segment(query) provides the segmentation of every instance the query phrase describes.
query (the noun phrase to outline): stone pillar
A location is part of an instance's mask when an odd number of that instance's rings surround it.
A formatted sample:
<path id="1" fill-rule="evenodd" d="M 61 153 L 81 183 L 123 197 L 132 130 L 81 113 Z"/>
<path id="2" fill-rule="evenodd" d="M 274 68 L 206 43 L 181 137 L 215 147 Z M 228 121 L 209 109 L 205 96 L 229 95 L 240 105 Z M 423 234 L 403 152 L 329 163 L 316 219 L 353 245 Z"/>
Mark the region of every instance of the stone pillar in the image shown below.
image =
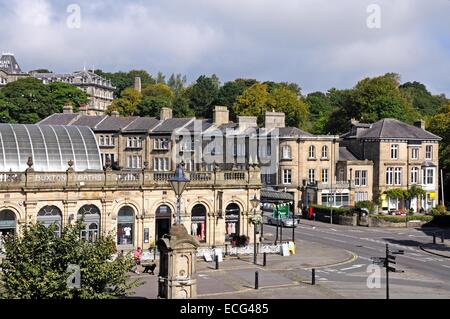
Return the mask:
<path id="1" fill-rule="evenodd" d="M 157 245 L 160 252 L 160 267 L 158 286 L 158 298 L 171 299 L 191 299 L 197 297 L 196 261 L 197 256 L 197 248 L 199 244 L 187 231 L 183 224 L 171 226 L 170 234 L 158 240 Z"/>

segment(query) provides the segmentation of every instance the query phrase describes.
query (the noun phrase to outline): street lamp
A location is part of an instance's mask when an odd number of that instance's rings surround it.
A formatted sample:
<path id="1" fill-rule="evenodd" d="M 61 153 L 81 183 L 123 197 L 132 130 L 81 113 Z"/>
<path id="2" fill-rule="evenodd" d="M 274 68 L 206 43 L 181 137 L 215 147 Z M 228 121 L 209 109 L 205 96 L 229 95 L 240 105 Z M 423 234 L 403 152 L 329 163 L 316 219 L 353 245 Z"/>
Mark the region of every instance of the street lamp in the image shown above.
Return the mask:
<path id="1" fill-rule="evenodd" d="M 176 224 L 177 225 L 181 224 L 180 209 L 180 203 L 181 195 L 190 181 L 184 174 L 184 171 L 182 165 L 178 164 L 175 173 L 173 177 L 168 180 L 172 187 L 172 188 L 175 193 L 177 200 Z"/>
<path id="2" fill-rule="evenodd" d="M 250 200 L 252 206 L 254 210 L 253 218 L 254 230 L 254 264 L 258 263 L 257 262 L 257 253 L 256 234 L 256 227 L 258 223 L 259 225 L 259 220 L 256 215 L 256 210 L 259 205 L 260 201 L 255 194 L 253 198 L 251 199 Z"/>

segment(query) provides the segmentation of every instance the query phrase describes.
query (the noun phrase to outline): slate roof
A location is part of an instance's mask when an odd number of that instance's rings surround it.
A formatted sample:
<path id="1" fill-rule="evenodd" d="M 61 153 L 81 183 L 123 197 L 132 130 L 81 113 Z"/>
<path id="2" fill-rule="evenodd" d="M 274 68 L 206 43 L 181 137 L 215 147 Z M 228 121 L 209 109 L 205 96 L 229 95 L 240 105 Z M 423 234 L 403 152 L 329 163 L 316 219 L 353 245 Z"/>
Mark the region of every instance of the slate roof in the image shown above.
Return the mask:
<path id="1" fill-rule="evenodd" d="M 279 136 L 282 137 L 300 137 L 304 136 L 306 137 L 310 137 L 314 136 L 314 135 L 308 132 L 306 132 L 294 127 L 286 127 L 284 128 L 279 128 Z"/>
<path id="2" fill-rule="evenodd" d="M 441 138 L 425 130 L 415 126 L 407 124 L 395 119 L 390 118 L 386 118 L 372 124 L 370 128 L 361 133 L 357 138 L 368 139 L 381 139 L 385 138 L 417 140 L 440 140 Z"/>
<path id="3" fill-rule="evenodd" d="M 157 119 L 153 117 L 139 117 L 125 128 L 122 132 L 145 132 L 145 133 L 152 129 L 161 122 Z"/>
<path id="4" fill-rule="evenodd" d="M 137 119 L 139 118 L 135 116 L 133 117 L 122 117 L 108 116 L 95 127 L 95 130 L 100 131 L 120 131 L 120 130 L 125 128 Z"/>
<path id="5" fill-rule="evenodd" d="M 152 130 L 153 133 L 170 133 L 177 129 L 181 128 L 182 127 L 192 120 L 192 118 L 172 118 L 170 119 L 164 120 L 161 124 L 157 126 L 153 129 Z"/>
<path id="6" fill-rule="evenodd" d="M 18 63 L 13 54 L 9 53 L 5 53 L 1 56 L 0 61 L 0 69 L 9 74 L 23 74 L 23 73 Z"/>
<path id="7" fill-rule="evenodd" d="M 80 115 L 75 113 L 71 114 L 67 113 L 66 114 L 60 113 L 55 113 L 44 119 L 39 122 L 38 124 L 43 125 L 68 125 L 75 119 Z"/>
<path id="8" fill-rule="evenodd" d="M 339 160 L 342 161 L 355 161 L 360 160 L 352 153 L 351 153 L 347 147 L 339 147 Z"/>
<path id="9" fill-rule="evenodd" d="M 294 200 L 294 198 L 292 194 L 274 190 L 272 189 L 261 189 L 261 201 L 264 202 L 276 202 L 281 201 L 285 202 Z"/>
<path id="10" fill-rule="evenodd" d="M 104 116 L 93 116 L 83 115 L 81 116 L 71 123 L 71 125 L 86 126 L 91 127 L 89 128 L 94 129 L 101 121 L 107 117 L 108 116 L 102 115 Z"/>
<path id="11" fill-rule="evenodd" d="M 190 123 L 184 128 L 192 132 L 195 130 L 201 129 L 201 132 L 203 132 L 209 128 L 213 125 L 212 121 L 209 119 L 201 119 L 197 120 L 196 120 L 191 123 Z"/>

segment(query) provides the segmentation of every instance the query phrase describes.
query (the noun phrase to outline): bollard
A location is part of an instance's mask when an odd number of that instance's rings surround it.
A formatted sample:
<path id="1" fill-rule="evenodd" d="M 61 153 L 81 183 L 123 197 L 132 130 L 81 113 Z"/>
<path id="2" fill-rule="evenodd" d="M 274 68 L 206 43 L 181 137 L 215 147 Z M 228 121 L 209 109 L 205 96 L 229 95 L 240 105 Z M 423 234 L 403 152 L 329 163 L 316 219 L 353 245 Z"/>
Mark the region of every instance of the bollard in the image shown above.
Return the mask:
<path id="1" fill-rule="evenodd" d="M 444 232 L 441 232 L 441 243 L 444 243 Z"/>
<path id="2" fill-rule="evenodd" d="M 312 272 L 312 285 L 315 285 L 315 270 L 313 267 Z"/>
<path id="3" fill-rule="evenodd" d="M 256 290 L 259 289 L 259 274 L 257 270 L 255 273 L 255 288 Z"/>
<path id="4" fill-rule="evenodd" d="M 218 270 L 219 268 L 219 259 L 217 254 L 215 257 L 215 269 Z"/>
<path id="5" fill-rule="evenodd" d="M 265 251 L 263 254 L 263 266 L 266 266 L 267 262 L 267 258 L 266 260 L 267 256 L 267 254 Z"/>
<path id="6" fill-rule="evenodd" d="M 437 234 L 433 233 L 433 244 L 436 244 L 436 235 Z"/>

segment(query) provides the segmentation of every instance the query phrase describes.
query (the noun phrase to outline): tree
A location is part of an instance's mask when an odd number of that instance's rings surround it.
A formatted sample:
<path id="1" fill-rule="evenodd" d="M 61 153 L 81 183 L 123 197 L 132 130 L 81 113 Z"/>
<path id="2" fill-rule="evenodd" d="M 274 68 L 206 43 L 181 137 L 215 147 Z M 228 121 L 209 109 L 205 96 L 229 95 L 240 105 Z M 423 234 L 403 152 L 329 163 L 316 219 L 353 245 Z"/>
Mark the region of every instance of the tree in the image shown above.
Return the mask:
<path id="1" fill-rule="evenodd" d="M 166 84 L 165 77 L 165 76 L 160 70 L 157 74 L 156 81 L 157 84 Z"/>
<path id="2" fill-rule="evenodd" d="M 212 113 L 213 104 L 216 100 L 218 95 L 219 89 L 220 84 L 217 76 L 213 75 L 210 78 L 203 75 L 198 78 L 194 84 L 187 89 L 186 94 L 190 101 L 190 106 L 198 117 L 204 117 L 206 118 L 211 117 Z"/>
<path id="3" fill-rule="evenodd" d="M 244 90 L 259 82 L 253 79 L 235 79 L 237 80 L 227 82 L 221 87 L 220 87 L 217 98 L 214 104 L 217 105 L 226 106 L 230 112 L 230 119 L 236 121 L 236 114 L 234 113 L 233 106 L 236 102 L 238 97 L 244 92 Z"/>
<path id="4" fill-rule="evenodd" d="M 233 110 L 236 115 L 247 116 L 257 116 L 257 120 L 259 124 L 262 124 L 265 111 L 268 110 L 268 104 L 270 97 L 268 90 L 267 92 L 268 87 L 266 84 L 256 83 L 250 87 L 244 90 L 244 91 L 237 99 L 233 106 Z"/>
<path id="5" fill-rule="evenodd" d="M 327 123 L 332 113 L 337 109 L 331 105 L 331 99 L 329 95 L 322 92 L 314 92 L 306 95 L 305 101 L 308 105 L 309 112 L 310 114 L 309 119 L 310 119 L 308 128 L 314 133 L 317 134 L 327 134 L 326 127 Z"/>
<path id="6" fill-rule="evenodd" d="M 278 112 L 284 112 L 286 117 L 286 125 L 292 127 L 304 128 L 305 125 L 308 121 L 308 105 L 303 101 L 299 95 L 292 90 L 286 87 L 280 86 L 272 91 L 268 100 L 268 107 Z"/>
<path id="7" fill-rule="evenodd" d="M 113 100 L 112 104 L 108 107 L 107 114 L 111 114 L 113 111 L 117 111 L 120 115 L 125 116 L 134 116 L 138 114 L 138 106 L 142 99 L 142 94 L 132 88 L 126 88 L 122 93 L 120 98 Z"/>
<path id="8" fill-rule="evenodd" d="M 1 277 L 0 298 L 13 299 L 101 299 L 118 297 L 126 294 L 133 288 L 139 285 L 139 282 L 128 280 L 127 273 L 133 266 L 131 255 L 119 256 L 115 259 L 111 258 L 116 253 L 115 242 L 113 235 L 101 236 L 96 242 L 88 242 L 80 238 L 80 231 L 85 228 L 81 220 L 74 225 L 68 225 L 63 229 L 61 237 L 55 236 L 55 226 L 46 227 L 40 223 L 25 226 L 22 237 L 7 237 L 4 244 L 6 256 L 1 265 L 2 269 Z M 71 264 L 79 266 L 81 283 L 80 288 L 69 288 L 66 283 L 70 274 L 66 271 Z"/>
<path id="9" fill-rule="evenodd" d="M 427 89 L 425 85 L 419 82 L 416 81 L 412 82 L 407 82 L 403 84 L 399 87 L 401 95 L 407 99 L 417 111 L 419 111 L 421 115 L 426 116 L 433 115 L 437 114 L 442 107 L 445 106 L 446 100 L 445 95 L 441 95 L 435 96 L 430 93 Z"/>
<path id="10" fill-rule="evenodd" d="M 175 97 L 175 94 L 169 86 L 165 84 L 161 83 L 155 84 L 149 84 L 143 88 L 142 93 L 143 98 L 139 103 L 137 107 L 139 116 L 147 116 L 158 117 L 160 113 L 161 108 L 165 107 L 172 108 Z"/>
<path id="11" fill-rule="evenodd" d="M 88 98 L 86 93 L 71 84 L 57 82 L 46 85 L 37 79 L 30 77 L 8 83 L 2 90 L 2 96 L 0 99 L 0 113 L 2 117 L 1 121 L 6 121 L 14 123 L 35 123 L 47 117 L 52 114 L 62 112 L 64 105 L 69 101 L 74 107 L 75 113 L 81 104 L 87 103 Z"/>
<path id="12" fill-rule="evenodd" d="M 127 88 L 134 87 L 135 77 L 141 77 L 141 85 L 144 86 L 147 84 L 152 84 L 157 83 L 148 72 L 144 70 L 132 70 L 128 72 L 121 72 L 110 73 L 104 72 L 100 70 L 95 70 L 96 74 L 105 78 L 111 81 L 112 85 L 116 88 L 114 92 L 114 97 L 118 99 L 121 95 L 123 90 Z"/>
<path id="13" fill-rule="evenodd" d="M 187 84 L 187 79 L 185 75 L 183 76 L 180 74 L 172 74 L 167 82 L 167 85 L 174 91 L 177 96 L 179 96 L 184 93 L 186 82 Z"/>

